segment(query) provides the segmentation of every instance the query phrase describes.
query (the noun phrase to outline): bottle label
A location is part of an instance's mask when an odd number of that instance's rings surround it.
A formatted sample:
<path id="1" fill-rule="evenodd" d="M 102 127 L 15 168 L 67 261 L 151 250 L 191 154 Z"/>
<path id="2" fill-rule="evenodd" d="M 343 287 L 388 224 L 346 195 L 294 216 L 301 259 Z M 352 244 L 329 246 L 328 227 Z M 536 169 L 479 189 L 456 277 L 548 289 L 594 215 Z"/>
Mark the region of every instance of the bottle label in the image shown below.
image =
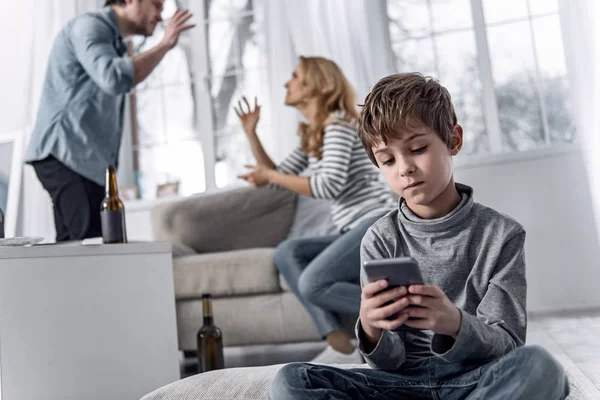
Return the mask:
<path id="1" fill-rule="evenodd" d="M 106 243 L 127 243 L 125 228 L 125 219 L 123 211 L 103 210 L 101 213 L 101 223 L 103 242 Z"/>

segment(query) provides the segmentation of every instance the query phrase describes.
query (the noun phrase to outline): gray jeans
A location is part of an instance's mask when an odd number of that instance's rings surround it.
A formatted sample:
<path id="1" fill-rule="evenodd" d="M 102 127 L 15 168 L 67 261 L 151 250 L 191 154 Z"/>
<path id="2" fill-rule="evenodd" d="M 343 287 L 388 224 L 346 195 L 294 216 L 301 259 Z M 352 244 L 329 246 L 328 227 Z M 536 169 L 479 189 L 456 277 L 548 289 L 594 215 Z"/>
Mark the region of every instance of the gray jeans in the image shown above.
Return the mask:
<path id="1" fill-rule="evenodd" d="M 298 298 L 307 310 L 315 324 L 321 336 L 325 337 L 333 331 L 343 329 L 344 325 L 339 314 L 359 315 L 361 292 L 360 281 L 360 245 L 363 237 L 370 226 L 385 214 L 363 220 L 359 225 L 341 235 L 293 239 L 284 241 L 276 248 L 274 256 L 274 263 L 292 291 Z"/>
<path id="2" fill-rule="evenodd" d="M 271 391 L 270 398 L 274 400 L 299 399 L 306 400 L 328 399 L 337 400 L 371 399 L 384 400 L 398 399 L 491 400 L 501 399 L 522 400 L 553 400 L 564 399 L 569 393 L 568 379 L 563 369 L 546 350 L 537 346 L 527 346 L 513 350 L 498 360 L 483 365 L 450 364 L 438 357 L 433 357 L 407 361 L 399 371 L 387 371 L 371 369 L 353 369 L 345 370 L 323 365 L 316 365 L 305 363 L 294 363 L 285 365 L 276 376 Z"/>

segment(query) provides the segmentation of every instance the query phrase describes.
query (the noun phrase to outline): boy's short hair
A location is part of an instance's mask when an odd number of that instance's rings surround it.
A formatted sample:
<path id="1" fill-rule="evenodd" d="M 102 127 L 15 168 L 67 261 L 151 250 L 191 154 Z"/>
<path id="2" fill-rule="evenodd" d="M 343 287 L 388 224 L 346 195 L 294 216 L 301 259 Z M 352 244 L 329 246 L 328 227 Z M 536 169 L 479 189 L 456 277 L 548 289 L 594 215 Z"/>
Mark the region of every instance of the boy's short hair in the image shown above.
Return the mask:
<path id="1" fill-rule="evenodd" d="M 106 0 L 104 6 L 115 5 L 125 5 L 125 0 Z"/>
<path id="2" fill-rule="evenodd" d="M 457 123 L 457 119 L 449 91 L 434 78 L 425 76 L 420 73 L 399 73 L 385 77 L 378 81 L 367 96 L 360 115 L 358 127 L 358 134 L 372 162 L 377 165 L 372 149 L 382 140 L 386 145 L 390 139 L 399 137 L 398 129 L 409 126 L 410 119 L 418 118 L 435 132 L 449 147 L 454 127 Z"/>

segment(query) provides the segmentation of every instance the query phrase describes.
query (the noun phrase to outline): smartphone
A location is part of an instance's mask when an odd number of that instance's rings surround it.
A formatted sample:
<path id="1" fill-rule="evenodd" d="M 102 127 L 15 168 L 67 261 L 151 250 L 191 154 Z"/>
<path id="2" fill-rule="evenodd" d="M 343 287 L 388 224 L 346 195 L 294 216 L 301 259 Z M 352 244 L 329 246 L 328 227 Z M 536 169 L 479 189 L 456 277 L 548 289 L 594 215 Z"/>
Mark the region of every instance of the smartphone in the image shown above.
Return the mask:
<path id="1" fill-rule="evenodd" d="M 411 257 L 401 257 L 397 258 L 373 260 L 364 262 L 363 266 L 369 282 L 372 282 L 383 279 L 387 280 L 389 284 L 388 289 L 401 286 L 409 286 L 413 284 L 424 284 L 417 262 Z"/>
<path id="2" fill-rule="evenodd" d="M 424 284 L 424 282 L 417 263 L 412 257 L 401 257 L 397 258 L 374 260 L 363 262 L 364 270 L 370 283 L 383 279 L 387 280 L 389 285 L 384 291 L 401 286 L 409 286 L 415 284 Z M 412 328 L 401 326 L 395 330 L 401 331 Z M 398 317 L 392 314 L 387 320 L 393 320 Z M 418 320 L 419 318 L 410 317 L 409 320 Z M 392 304 L 390 302 L 383 305 Z"/>

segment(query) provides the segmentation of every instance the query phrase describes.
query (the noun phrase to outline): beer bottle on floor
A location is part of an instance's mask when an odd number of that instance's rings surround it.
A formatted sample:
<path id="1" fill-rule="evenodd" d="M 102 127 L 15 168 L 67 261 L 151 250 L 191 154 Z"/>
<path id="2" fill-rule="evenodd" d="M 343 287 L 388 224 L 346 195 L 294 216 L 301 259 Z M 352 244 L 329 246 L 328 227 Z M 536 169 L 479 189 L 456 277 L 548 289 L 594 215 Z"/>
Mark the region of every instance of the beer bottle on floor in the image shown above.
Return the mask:
<path id="1" fill-rule="evenodd" d="M 103 243 L 107 244 L 116 243 L 127 243 L 126 229 L 125 224 L 125 211 L 123 203 L 119 197 L 115 170 L 113 166 L 109 166 L 106 171 L 106 195 L 101 204 L 101 223 Z"/>
<path id="2" fill-rule="evenodd" d="M 203 310 L 203 325 L 197 333 L 197 354 L 199 363 L 198 368 L 199 372 L 206 372 L 211 370 L 224 369 L 223 343 L 221 330 L 214 324 L 212 309 L 212 296 L 209 294 L 202 294 Z"/>

